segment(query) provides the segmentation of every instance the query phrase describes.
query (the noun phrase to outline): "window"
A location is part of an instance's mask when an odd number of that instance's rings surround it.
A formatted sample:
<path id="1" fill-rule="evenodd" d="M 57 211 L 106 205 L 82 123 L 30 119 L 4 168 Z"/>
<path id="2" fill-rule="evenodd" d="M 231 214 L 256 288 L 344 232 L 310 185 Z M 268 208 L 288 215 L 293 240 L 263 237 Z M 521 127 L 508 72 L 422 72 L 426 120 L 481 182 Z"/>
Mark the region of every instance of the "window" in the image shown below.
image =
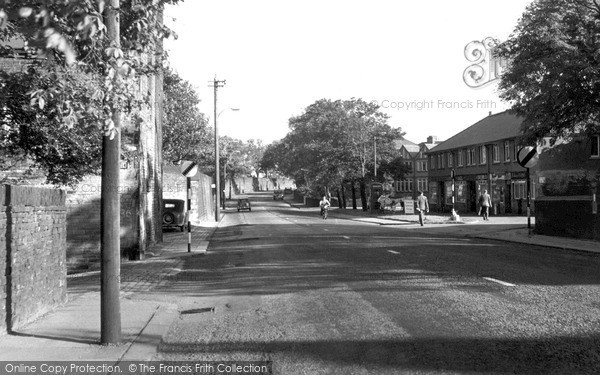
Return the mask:
<path id="1" fill-rule="evenodd" d="M 475 159 L 475 148 L 471 148 L 467 150 L 467 165 L 474 165 L 476 164 Z"/>
<path id="2" fill-rule="evenodd" d="M 413 162 L 411 161 L 408 161 L 404 162 L 405 164 L 410 170 L 411 172 L 413 169 Z"/>
<path id="3" fill-rule="evenodd" d="M 487 162 L 487 151 L 486 146 L 479 146 L 479 158 L 480 164 L 486 164 Z"/>
<path id="4" fill-rule="evenodd" d="M 594 157 L 600 157 L 600 135 L 597 135 L 592 137 L 591 152 L 591 156 Z"/>
<path id="5" fill-rule="evenodd" d="M 443 154 L 438 154 L 438 167 L 439 169 L 443 169 L 444 168 L 443 159 Z"/>
<path id="6" fill-rule="evenodd" d="M 520 199 L 526 200 L 527 198 L 527 194 L 526 181 L 522 180 L 518 180 L 520 181 L 515 181 L 513 184 L 513 199 L 517 200 Z M 532 182 L 531 185 L 531 194 L 530 198 L 535 200 L 536 193 L 535 195 L 536 189 L 536 184 Z"/>
<path id="7" fill-rule="evenodd" d="M 454 157 L 452 156 L 454 156 L 452 152 L 449 152 L 447 157 L 448 163 L 448 167 L 453 167 L 454 161 Z"/>
<path id="8" fill-rule="evenodd" d="M 413 179 L 403 179 L 405 180 L 398 181 L 396 190 L 402 192 L 412 192 L 413 188 Z"/>
<path id="9" fill-rule="evenodd" d="M 421 178 L 417 179 L 417 189 L 424 192 L 429 190 L 428 187 L 428 179 L 426 178 Z"/>
<path id="10" fill-rule="evenodd" d="M 413 179 L 406 179 L 404 180 L 402 180 L 402 191 L 407 192 L 412 192 Z"/>
<path id="11" fill-rule="evenodd" d="M 516 142 L 515 142 L 513 150 L 513 159 L 511 160 L 516 161 L 517 161 L 517 157 L 518 151 L 520 147 Z"/>
<path id="12" fill-rule="evenodd" d="M 498 144 L 494 144 L 492 148 L 492 152 L 493 160 L 494 163 L 499 163 L 500 161 L 499 146 Z"/>
<path id="13" fill-rule="evenodd" d="M 422 171 L 428 171 L 427 161 L 425 160 L 426 161 L 422 161 Z"/>
<path id="14" fill-rule="evenodd" d="M 463 166 L 464 162 L 464 159 L 463 150 L 459 150 L 458 153 L 457 161 L 457 165 L 460 167 Z"/>
<path id="15" fill-rule="evenodd" d="M 430 157 L 430 161 L 431 169 L 436 169 L 436 162 L 435 162 L 436 160 L 435 155 L 431 155 Z"/>
<path id="16" fill-rule="evenodd" d="M 510 155 L 510 141 L 506 140 L 504 143 L 504 161 L 507 162 L 511 160 Z"/>

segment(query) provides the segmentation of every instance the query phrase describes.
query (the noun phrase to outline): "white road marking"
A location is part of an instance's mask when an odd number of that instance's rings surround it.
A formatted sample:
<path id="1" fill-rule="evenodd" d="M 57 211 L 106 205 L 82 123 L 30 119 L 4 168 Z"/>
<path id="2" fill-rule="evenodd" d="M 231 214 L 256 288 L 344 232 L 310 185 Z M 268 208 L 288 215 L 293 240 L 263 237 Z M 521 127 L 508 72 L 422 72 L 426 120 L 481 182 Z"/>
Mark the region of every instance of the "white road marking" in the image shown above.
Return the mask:
<path id="1" fill-rule="evenodd" d="M 350 237 L 348 236 L 343 236 L 344 239 L 350 240 Z"/>
<path id="2" fill-rule="evenodd" d="M 499 280 L 493 278 L 487 277 L 483 277 L 483 279 L 500 284 L 504 286 L 513 287 L 517 285 L 515 284 L 513 284 Z"/>
<path id="3" fill-rule="evenodd" d="M 386 250 L 389 252 L 393 254 L 399 255 L 400 253 L 396 251 L 390 250 Z"/>

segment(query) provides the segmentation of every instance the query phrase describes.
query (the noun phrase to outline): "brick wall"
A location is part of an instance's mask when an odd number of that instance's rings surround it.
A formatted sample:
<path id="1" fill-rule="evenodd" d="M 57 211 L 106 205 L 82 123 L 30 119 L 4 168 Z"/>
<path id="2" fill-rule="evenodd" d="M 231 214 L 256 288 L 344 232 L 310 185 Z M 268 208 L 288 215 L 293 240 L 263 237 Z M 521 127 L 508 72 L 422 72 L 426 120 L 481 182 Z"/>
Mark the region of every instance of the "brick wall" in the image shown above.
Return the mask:
<path id="1" fill-rule="evenodd" d="M 0 240 L 3 263 L 2 283 L 4 292 L 2 300 L 4 318 L 0 323 L 13 330 L 33 320 L 60 304 L 66 301 L 66 194 L 62 190 L 38 188 L 34 187 L 5 185 L 0 193 L 4 197 L 0 209 L 4 215 L 0 216 L 0 224 L 3 233 Z"/>
<path id="2" fill-rule="evenodd" d="M 7 285 L 6 275 L 7 267 L 6 269 L 7 250 L 6 241 L 7 221 L 5 201 L 6 191 L 5 185 L 0 185 L 0 335 L 6 332 L 6 283 Z"/>

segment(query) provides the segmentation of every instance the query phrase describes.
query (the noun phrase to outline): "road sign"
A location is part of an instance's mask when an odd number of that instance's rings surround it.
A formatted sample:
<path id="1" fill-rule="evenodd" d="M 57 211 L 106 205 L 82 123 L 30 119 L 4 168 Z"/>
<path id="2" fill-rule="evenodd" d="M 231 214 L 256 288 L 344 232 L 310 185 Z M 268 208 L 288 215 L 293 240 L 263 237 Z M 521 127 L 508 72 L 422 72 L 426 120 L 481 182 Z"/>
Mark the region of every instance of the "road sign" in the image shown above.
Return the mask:
<path id="1" fill-rule="evenodd" d="M 198 170 L 198 167 L 196 163 L 192 161 L 183 161 L 181 165 L 180 166 L 180 170 L 182 174 L 186 177 L 191 177 L 195 176 Z"/>
<path id="2" fill-rule="evenodd" d="M 525 168 L 530 168 L 534 167 L 537 163 L 539 159 L 536 148 L 531 146 L 527 146 L 520 149 L 517 154 L 517 160 L 520 165 Z"/>

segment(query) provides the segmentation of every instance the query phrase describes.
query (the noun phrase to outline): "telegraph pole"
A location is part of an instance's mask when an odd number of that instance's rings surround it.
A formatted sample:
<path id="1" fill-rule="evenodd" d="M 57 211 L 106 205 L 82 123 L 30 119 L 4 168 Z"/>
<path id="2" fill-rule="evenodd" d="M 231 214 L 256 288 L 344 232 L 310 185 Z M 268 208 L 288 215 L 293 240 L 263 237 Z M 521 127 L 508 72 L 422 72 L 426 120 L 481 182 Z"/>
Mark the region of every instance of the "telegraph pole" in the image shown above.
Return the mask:
<path id="1" fill-rule="evenodd" d="M 115 130 L 112 134 L 103 136 L 102 153 L 101 208 L 101 344 L 115 344 L 121 341 L 121 322 L 119 293 L 120 285 L 120 204 L 118 192 L 119 181 L 121 137 L 120 132 L 120 110 L 114 107 L 112 115 Z M 119 7 L 120 8 L 119 0 L 111 0 L 104 13 L 108 36 L 112 46 L 120 49 Z"/>
<path id="2" fill-rule="evenodd" d="M 210 87 L 214 87 L 214 122 L 215 164 L 215 185 L 216 189 L 215 216 L 215 222 L 218 222 L 220 218 L 220 197 L 221 193 L 220 184 L 219 152 L 218 124 L 217 123 L 217 92 L 219 87 L 223 87 L 227 81 L 223 80 L 217 80 L 215 75 L 214 79 L 211 83 Z"/>

